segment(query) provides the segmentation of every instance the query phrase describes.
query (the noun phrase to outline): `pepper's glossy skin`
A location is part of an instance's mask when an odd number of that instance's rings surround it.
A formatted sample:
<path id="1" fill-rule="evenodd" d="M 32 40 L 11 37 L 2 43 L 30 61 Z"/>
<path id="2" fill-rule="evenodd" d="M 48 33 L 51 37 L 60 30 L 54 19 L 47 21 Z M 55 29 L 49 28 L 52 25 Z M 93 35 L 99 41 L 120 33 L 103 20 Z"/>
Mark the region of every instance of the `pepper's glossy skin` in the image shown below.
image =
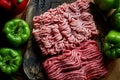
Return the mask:
<path id="1" fill-rule="evenodd" d="M 10 15 L 15 16 L 23 12 L 26 8 L 29 0 L 0 0 L 0 8 L 3 8 L 4 10 L 9 12 L 9 14 L 12 14 Z"/>
<path id="2" fill-rule="evenodd" d="M 110 31 L 106 37 L 105 38 L 105 42 L 104 49 L 107 56 L 111 58 L 116 58 L 120 57 L 120 32 L 119 32 L 115 30 L 110 30 Z"/>
<path id="3" fill-rule="evenodd" d="M 24 11 L 26 8 L 29 0 L 11 0 L 12 6 L 15 8 L 12 8 L 11 12 L 12 11 L 14 15 L 16 15 Z"/>
<path id="4" fill-rule="evenodd" d="M 5 24 L 5 25 L 3 29 L 3 33 L 4 33 L 7 40 L 7 42 L 8 40 L 10 44 L 11 43 L 14 47 L 18 47 L 23 44 L 27 41 L 30 35 L 30 30 L 29 26 L 26 21 L 25 21 L 21 19 L 14 19 L 9 21 Z"/>
<path id="5" fill-rule="evenodd" d="M 12 5 L 10 0 L 0 0 L 0 8 L 2 8 L 8 11 L 9 11 L 13 8 L 12 7 L 11 5 Z"/>
<path id="6" fill-rule="evenodd" d="M 9 74 L 11 74 L 16 72 L 19 68 L 22 62 L 22 56 L 20 50 L 16 50 L 9 48 L 0 48 L 0 69 L 3 73 L 11 75 Z"/>

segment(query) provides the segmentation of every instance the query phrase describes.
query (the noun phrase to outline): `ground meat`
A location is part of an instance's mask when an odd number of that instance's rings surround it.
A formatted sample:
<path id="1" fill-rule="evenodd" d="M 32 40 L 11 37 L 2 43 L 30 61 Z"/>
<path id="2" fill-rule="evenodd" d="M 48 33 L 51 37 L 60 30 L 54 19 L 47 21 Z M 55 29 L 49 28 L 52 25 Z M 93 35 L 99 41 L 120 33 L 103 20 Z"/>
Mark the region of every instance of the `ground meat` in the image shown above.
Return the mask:
<path id="1" fill-rule="evenodd" d="M 93 19 L 93 16 L 88 12 L 89 10 L 89 2 L 92 0 L 77 0 L 76 2 L 69 4 L 67 4 L 65 3 L 57 7 L 58 8 L 51 9 L 46 12 L 45 13 L 38 16 L 34 16 L 33 21 L 34 27 L 32 32 L 34 36 L 37 43 L 43 54 L 44 55 L 48 55 L 48 54 L 52 55 L 54 54 L 58 54 L 62 51 L 66 50 L 67 49 L 73 49 L 79 46 L 81 42 L 91 39 L 92 39 L 98 34 L 98 30 L 96 28 L 95 23 Z"/>
<path id="2" fill-rule="evenodd" d="M 43 66 L 49 79 L 50 80 L 90 80 L 95 79 L 97 80 L 102 77 L 106 75 L 107 71 L 103 64 L 103 61 L 101 52 L 99 50 L 97 42 L 92 40 L 87 40 L 89 41 L 86 41 L 80 44 L 82 45 L 72 50 L 65 50 L 62 55 L 54 56 L 56 57 L 48 58 L 45 62 L 44 60 Z"/>

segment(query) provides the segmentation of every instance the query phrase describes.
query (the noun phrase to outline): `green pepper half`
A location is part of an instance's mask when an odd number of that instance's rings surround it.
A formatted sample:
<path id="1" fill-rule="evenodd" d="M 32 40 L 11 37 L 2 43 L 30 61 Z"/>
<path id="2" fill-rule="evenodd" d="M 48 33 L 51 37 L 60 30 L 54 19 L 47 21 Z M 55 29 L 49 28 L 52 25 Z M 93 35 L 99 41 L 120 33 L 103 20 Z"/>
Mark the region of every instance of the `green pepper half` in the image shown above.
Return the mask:
<path id="1" fill-rule="evenodd" d="M 3 73 L 7 74 L 11 74 L 16 72 L 19 68 L 22 62 L 22 56 L 20 50 L 16 50 L 9 48 L 0 48 L 0 68 Z"/>
<path id="2" fill-rule="evenodd" d="M 106 55 L 110 58 L 116 58 L 120 57 L 120 32 L 114 30 L 110 30 L 110 31 L 106 37 L 105 38 L 105 43 L 104 48 Z"/>
<path id="3" fill-rule="evenodd" d="M 26 21 L 25 21 L 21 19 L 15 19 L 8 21 L 5 25 L 3 29 L 3 31 L 7 40 L 13 45 L 13 46 L 18 47 L 27 41 L 30 35 L 30 30 L 29 26 Z"/>

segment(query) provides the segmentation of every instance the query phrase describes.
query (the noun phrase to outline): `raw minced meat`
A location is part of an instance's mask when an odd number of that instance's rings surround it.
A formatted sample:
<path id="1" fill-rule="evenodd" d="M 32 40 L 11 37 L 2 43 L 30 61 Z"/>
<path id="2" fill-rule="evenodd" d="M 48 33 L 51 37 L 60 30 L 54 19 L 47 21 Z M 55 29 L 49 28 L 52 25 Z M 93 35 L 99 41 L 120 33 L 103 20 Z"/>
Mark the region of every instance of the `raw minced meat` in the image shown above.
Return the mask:
<path id="1" fill-rule="evenodd" d="M 63 51 L 67 49 L 73 49 L 80 45 L 80 43 L 87 40 L 92 39 L 98 35 L 98 29 L 97 31 L 96 26 L 93 17 L 89 12 L 89 2 L 92 0 L 77 0 L 76 2 L 69 4 L 67 4 L 65 3 L 57 7 L 58 8 L 51 9 L 46 12 L 45 13 L 38 16 L 34 16 L 33 21 L 34 27 L 32 32 L 39 47 L 43 54 L 44 55 L 48 55 L 48 54 L 52 55 L 54 54 L 58 54 Z"/>
<path id="2" fill-rule="evenodd" d="M 99 49 L 98 46 L 97 42 L 92 40 L 87 40 L 89 41 L 82 42 L 80 46 L 72 50 L 65 50 L 62 55 L 59 55 L 54 57 L 48 58 L 48 59 L 44 61 L 43 66 L 49 79 L 50 80 L 92 80 L 96 79 L 97 80 L 102 77 L 106 75 L 107 71 L 104 65 L 103 64 L 103 58 L 102 54 Z"/>

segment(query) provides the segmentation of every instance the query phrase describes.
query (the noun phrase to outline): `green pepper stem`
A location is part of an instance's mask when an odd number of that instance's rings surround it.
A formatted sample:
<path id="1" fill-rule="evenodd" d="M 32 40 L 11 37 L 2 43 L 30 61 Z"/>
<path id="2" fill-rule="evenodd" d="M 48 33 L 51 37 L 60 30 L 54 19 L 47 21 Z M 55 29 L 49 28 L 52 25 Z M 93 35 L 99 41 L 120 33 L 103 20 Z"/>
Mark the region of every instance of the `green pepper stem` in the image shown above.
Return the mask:
<path id="1" fill-rule="evenodd" d="M 17 34 L 20 26 L 22 26 L 22 22 L 21 21 L 15 26 L 16 27 L 15 30 L 15 32 L 13 33 Z"/>
<path id="2" fill-rule="evenodd" d="M 20 3 L 24 0 L 17 0 L 18 3 Z"/>

